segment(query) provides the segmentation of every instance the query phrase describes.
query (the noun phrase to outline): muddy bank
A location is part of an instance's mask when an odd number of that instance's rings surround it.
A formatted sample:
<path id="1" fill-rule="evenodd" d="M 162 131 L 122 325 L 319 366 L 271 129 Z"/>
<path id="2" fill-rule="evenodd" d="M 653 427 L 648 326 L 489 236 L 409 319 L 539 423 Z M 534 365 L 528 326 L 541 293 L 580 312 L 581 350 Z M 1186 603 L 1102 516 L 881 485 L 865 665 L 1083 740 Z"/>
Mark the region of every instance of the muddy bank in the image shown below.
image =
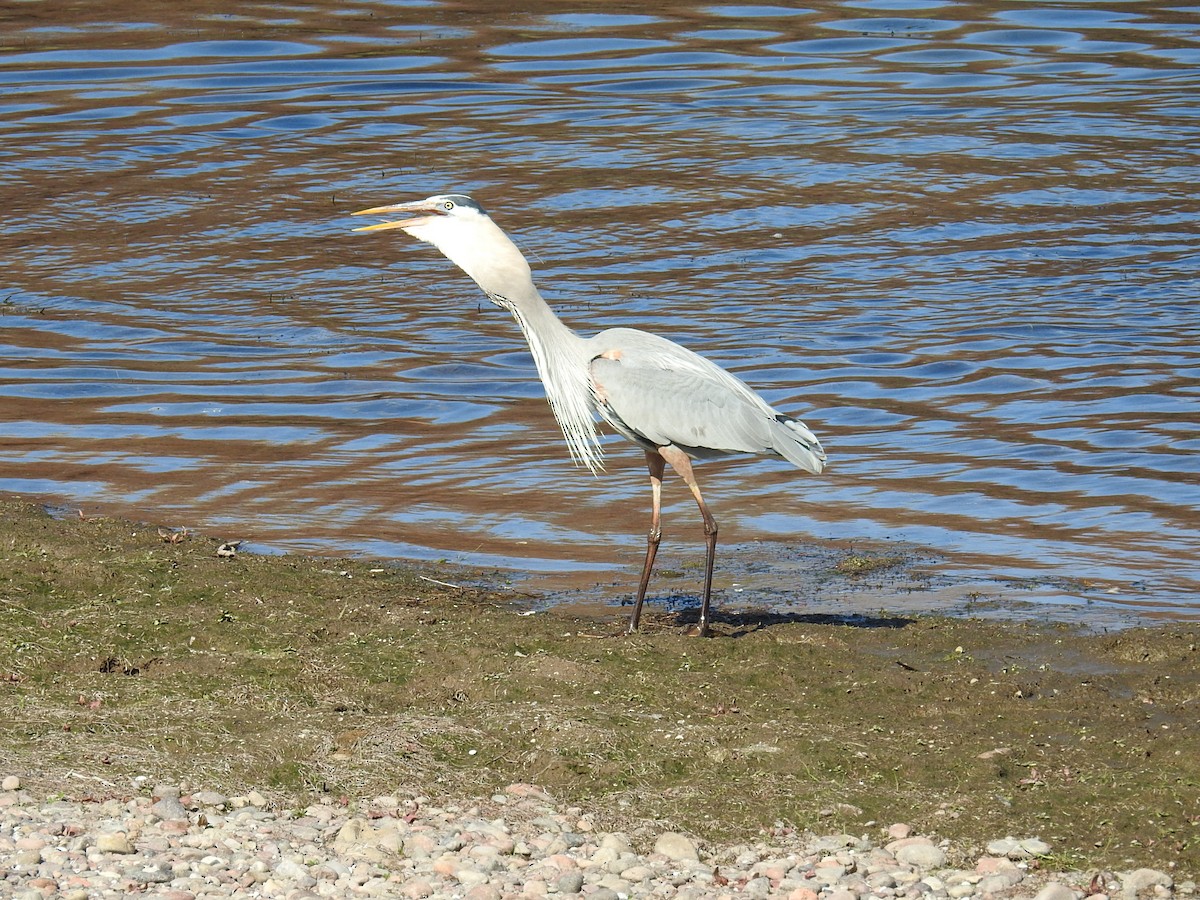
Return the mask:
<path id="1" fill-rule="evenodd" d="M 1165 626 L 1094 635 L 1051 622 L 1012 622 L 888 613 L 842 621 L 828 616 L 720 613 L 713 640 L 685 640 L 675 615 L 652 616 L 645 634 L 616 638 L 623 615 L 582 617 L 563 610 L 537 611 L 507 595 L 441 585 L 453 575 L 361 561 L 218 554 L 221 536 L 190 536 L 117 520 L 52 519 L 34 505 L 0 500 L 0 749 L 0 770 L 19 775 L 28 790 L 103 797 L 127 795 L 137 776 L 209 785 L 232 794 L 257 789 L 279 804 L 414 791 L 449 801 L 490 796 L 516 780 L 537 783 L 564 804 L 586 805 L 602 829 L 632 831 L 644 826 L 685 831 L 707 841 L 737 842 L 780 827 L 866 834 L 897 821 L 952 841 L 969 857 L 999 835 L 1038 836 L 1052 847 L 1046 865 L 1061 868 L 1151 866 L 1185 875 L 1200 869 L 1199 636 L 1193 626 Z"/>

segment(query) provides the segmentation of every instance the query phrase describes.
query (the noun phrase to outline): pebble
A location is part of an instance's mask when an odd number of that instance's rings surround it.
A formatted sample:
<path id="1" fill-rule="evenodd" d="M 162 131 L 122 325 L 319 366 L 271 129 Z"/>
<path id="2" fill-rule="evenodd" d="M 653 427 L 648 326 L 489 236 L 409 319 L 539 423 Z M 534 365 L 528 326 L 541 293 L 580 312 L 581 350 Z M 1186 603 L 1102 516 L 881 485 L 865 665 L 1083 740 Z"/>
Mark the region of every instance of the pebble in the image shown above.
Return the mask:
<path id="1" fill-rule="evenodd" d="M 676 861 L 697 861 L 699 858 L 697 846 L 685 835 L 673 832 L 663 832 L 657 839 L 654 846 L 654 852 Z"/>
<path id="2" fill-rule="evenodd" d="M 945 861 L 945 852 L 926 837 L 918 836 L 901 839 L 888 844 L 886 849 L 893 854 L 898 862 L 917 869 L 932 869 L 942 867 Z"/>
<path id="3" fill-rule="evenodd" d="M 135 849 L 124 832 L 101 833 L 96 837 L 95 844 L 96 849 L 103 853 L 112 854 L 134 854 Z"/>
<path id="4" fill-rule="evenodd" d="M 160 900 L 216 900 L 246 896 L 316 900 L 329 897 L 464 898 L 471 900 L 573 896 L 595 900 L 643 897 L 697 900 L 734 896 L 796 900 L 981 900 L 989 895 L 1030 897 L 1036 900 L 1075 900 L 1086 895 L 1095 872 L 1046 873 L 1029 861 L 1053 850 L 1037 837 L 1006 837 L 988 843 L 987 852 L 964 869 L 946 867 L 947 859 L 963 860 L 966 854 L 898 822 L 866 835 L 794 833 L 753 844 L 710 846 L 680 832 L 606 833 L 580 808 L 562 809 L 537 785 L 517 784 L 490 798 L 440 808 L 425 797 L 394 796 L 323 802 L 301 809 L 276 809 L 258 790 L 235 796 L 168 784 L 155 785 L 150 793 L 100 801 L 33 798 L 12 774 L 2 780 L 9 802 L 0 806 L 0 897 L 75 900 L 114 900 L 143 895 Z M 1151 868 L 1102 875 L 1111 900 L 1196 896 L 1196 884 Z"/>

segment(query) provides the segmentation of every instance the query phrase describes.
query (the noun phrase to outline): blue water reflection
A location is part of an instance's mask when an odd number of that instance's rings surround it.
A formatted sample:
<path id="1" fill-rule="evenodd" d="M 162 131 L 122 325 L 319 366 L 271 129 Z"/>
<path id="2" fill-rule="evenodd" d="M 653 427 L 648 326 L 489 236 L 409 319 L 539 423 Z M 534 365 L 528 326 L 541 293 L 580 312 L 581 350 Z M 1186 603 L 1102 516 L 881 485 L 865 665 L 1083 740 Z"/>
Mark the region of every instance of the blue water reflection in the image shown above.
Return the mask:
<path id="1" fill-rule="evenodd" d="M 570 467 L 516 328 L 437 254 L 398 235 L 353 235 L 352 209 L 447 189 L 475 191 L 526 250 L 548 297 L 581 332 L 621 323 L 667 333 L 730 367 L 823 436 L 833 463 L 827 478 L 804 478 L 781 462 L 705 465 L 702 476 L 730 541 L 770 543 L 765 562 L 725 559 L 726 580 L 755 571 L 777 600 L 792 570 L 787 540 L 909 542 L 929 549 L 968 594 L 1018 580 L 1037 603 L 1194 616 L 1200 591 L 1195 522 L 1200 520 L 1200 319 L 1195 310 L 1198 280 L 1200 25 L 1187 11 L 1165 6 L 968 7 L 930 0 L 860 0 L 817 9 L 728 4 L 683 11 L 566 13 L 554 6 L 487 16 L 441 3 L 264 6 L 238 16 L 108 10 L 109 24 L 75 20 L 71 7 L 13 18 L 8 52 L 0 55 L 0 190 L 6 203 L 0 302 L 0 489 L 253 537 L 260 545 L 454 559 L 611 581 L 636 568 L 647 499 L 638 453 L 608 442 L 612 473 L 598 481 Z M 668 484 L 668 553 L 689 559 L 698 537 L 689 496 Z"/>

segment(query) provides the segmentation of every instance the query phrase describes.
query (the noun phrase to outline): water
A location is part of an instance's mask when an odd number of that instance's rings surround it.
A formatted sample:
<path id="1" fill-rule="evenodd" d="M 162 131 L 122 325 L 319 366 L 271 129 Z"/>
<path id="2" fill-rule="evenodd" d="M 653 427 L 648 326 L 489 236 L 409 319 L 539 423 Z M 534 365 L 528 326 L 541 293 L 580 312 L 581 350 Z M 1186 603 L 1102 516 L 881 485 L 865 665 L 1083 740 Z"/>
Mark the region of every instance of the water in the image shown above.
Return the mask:
<path id="1" fill-rule="evenodd" d="M 583 333 L 620 323 L 665 333 L 727 366 L 820 434 L 832 459 L 828 475 L 810 478 L 778 461 L 707 462 L 698 471 L 722 526 L 718 603 L 743 595 L 799 610 L 820 599 L 822 579 L 803 581 L 812 547 L 901 547 L 930 558 L 931 597 L 949 606 L 988 592 L 1085 620 L 1121 615 L 1200 616 L 1200 313 L 1200 7 L 1150 2 L 944 4 L 935 0 L 865 0 L 814 6 L 596 7 L 584 14 L 547 2 L 516 13 L 442 2 L 250 4 L 240 12 L 121 2 L 89 21 L 82 8 L 11 4 L 0 11 L 0 253 L 0 489 L 68 506 L 184 525 L 266 547 L 453 561 L 541 575 L 538 588 L 583 589 L 611 601 L 628 594 L 640 563 L 649 498 L 640 451 L 612 442 L 601 479 L 572 468 L 515 325 L 439 254 L 397 232 L 356 236 L 349 211 L 445 191 L 472 192 L 528 252 L 545 295 Z M 689 495 L 668 480 L 663 565 L 698 562 L 701 532 Z M 863 598 L 832 591 L 834 606 L 903 603 L 887 590 Z M 694 576 L 657 588 L 694 597 Z"/>

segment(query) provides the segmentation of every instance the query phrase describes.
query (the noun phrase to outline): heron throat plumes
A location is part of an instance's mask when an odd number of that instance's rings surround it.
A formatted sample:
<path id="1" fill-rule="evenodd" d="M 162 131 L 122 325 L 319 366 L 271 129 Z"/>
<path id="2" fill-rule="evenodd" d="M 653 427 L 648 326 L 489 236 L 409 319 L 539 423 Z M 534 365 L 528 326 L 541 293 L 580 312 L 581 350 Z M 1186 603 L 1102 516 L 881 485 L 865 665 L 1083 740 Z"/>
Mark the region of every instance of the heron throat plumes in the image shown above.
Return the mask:
<path id="1" fill-rule="evenodd" d="M 524 333 L 554 416 L 562 431 L 573 460 L 596 474 L 603 469 L 603 454 L 595 427 L 593 394 L 587 366 L 587 355 L 581 338 L 568 328 L 534 290 L 536 305 L 528 302 L 519 307 L 506 302 L 500 304 L 510 310 Z"/>
<path id="2" fill-rule="evenodd" d="M 561 321 L 537 291 L 528 263 L 516 245 L 479 207 L 457 207 L 458 215 L 431 218 L 403 228 L 408 234 L 433 245 L 474 280 L 493 302 L 511 312 L 526 338 L 553 413 L 563 433 L 573 460 L 595 473 L 603 468 L 602 451 L 596 432 L 592 391 L 588 370 L 588 360 L 583 340 Z"/>

